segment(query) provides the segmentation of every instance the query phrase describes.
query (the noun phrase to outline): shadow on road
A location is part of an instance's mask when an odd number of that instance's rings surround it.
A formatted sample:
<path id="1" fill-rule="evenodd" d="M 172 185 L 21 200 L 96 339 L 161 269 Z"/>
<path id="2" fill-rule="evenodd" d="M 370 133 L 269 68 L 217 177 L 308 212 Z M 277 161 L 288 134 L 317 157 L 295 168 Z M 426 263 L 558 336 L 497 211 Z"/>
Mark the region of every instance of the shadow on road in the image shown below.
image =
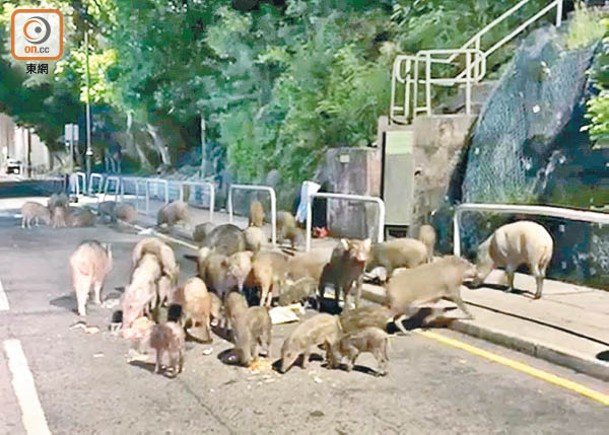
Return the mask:
<path id="1" fill-rule="evenodd" d="M 609 362 L 609 350 L 605 351 L 603 351 L 597 354 L 596 357 L 598 360 L 602 361 Z"/>

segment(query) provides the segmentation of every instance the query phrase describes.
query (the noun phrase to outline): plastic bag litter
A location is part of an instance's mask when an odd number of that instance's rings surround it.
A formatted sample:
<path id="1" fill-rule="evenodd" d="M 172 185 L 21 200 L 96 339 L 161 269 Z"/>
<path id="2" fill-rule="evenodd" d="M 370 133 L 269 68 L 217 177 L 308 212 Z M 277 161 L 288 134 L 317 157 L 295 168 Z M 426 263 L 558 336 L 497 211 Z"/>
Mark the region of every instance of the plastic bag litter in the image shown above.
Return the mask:
<path id="1" fill-rule="evenodd" d="M 138 235 L 153 235 L 154 233 L 154 229 L 152 228 L 147 228 L 138 232 Z"/>
<path id="2" fill-rule="evenodd" d="M 305 310 L 300 303 L 287 306 L 280 306 L 274 307 L 269 310 L 269 314 L 271 318 L 273 324 L 279 324 L 295 322 L 299 321 L 299 318 L 295 311 L 302 312 Z"/>

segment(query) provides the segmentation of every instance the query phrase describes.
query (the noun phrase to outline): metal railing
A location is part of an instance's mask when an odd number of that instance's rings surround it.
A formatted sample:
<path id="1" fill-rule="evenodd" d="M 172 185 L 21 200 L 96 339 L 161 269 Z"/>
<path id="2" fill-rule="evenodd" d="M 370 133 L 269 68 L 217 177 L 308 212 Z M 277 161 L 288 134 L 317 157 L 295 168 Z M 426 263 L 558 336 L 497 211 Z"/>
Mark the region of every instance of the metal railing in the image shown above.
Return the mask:
<path id="1" fill-rule="evenodd" d="M 89 178 L 88 189 L 88 195 L 90 196 L 99 194 L 103 192 L 104 177 L 102 174 L 96 173 L 91 173 Z M 93 192 L 94 188 L 94 181 L 99 179 L 97 187 L 97 192 Z"/>
<path id="2" fill-rule="evenodd" d="M 454 256 L 461 256 L 460 220 L 463 213 L 467 211 L 489 212 L 507 214 L 516 214 L 537 215 L 598 224 L 609 224 L 609 213 L 604 213 L 555 207 L 547 206 L 516 205 L 494 204 L 471 204 L 468 203 L 457 206 L 453 218 L 453 230 Z"/>
<path id="3" fill-rule="evenodd" d="M 209 182 L 198 182 L 184 181 L 180 181 L 180 200 L 184 201 L 188 203 L 189 198 L 184 199 L 184 193 L 183 186 L 186 185 L 195 187 L 199 187 L 203 190 L 205 188 L 209 189 L 209 221 L 213 223 L 213 217 L 215 205 L 215 187 L 213 183 Z"/>
<path id="4" fill-rule="evenodd" d="M 372 202 L 377 204 L 379 209 L 378 218 L 379 223 L 378 230 L 377 242 L 381 244 L 384 240 L 384 228 L 386 211 L 384 201 L 378 197 L 357 195 L 334 193 L 313 193 L 309 195 L 307 203 L 306 228 L 306 252 L 310 251 L 311 243 L 312 217 L 312 208 L 313 198 L 323 198 L 344 200 L 366 202 Z"/>
<path id="5" fill-rule="evenodd" d="M 270 196 L 271 206 L 271 237 L 272 245 L 275 246 L 276 244 L 276 196 L 274 189 L 268 186 L 258 185 L 251 185 L 233 184 L 229 186 L 228 197 L 228 204 L 229 222 L 233 224 L 233 204 L 232 191 L 238 189 L 243 190 L 260 191 L 264 191 L 269 192 Z"/>
<path id="6" fill-rule="evenodd" d="M 155 178 L 151 179 L 145 179 L 145 198 L 146 210 L 145 214 L 147 215 L 149 214 L 150 198 L 150 187 L 154 185 L 159 186 L 159 185 L 164 187 L 163 192 L 164 190 L 164 203 L 167 204 L 169 203 L 169 185 L 168 180 Z"/>
<path id="7" fill-rule="evenodd" d="M 114 188 L 115 186 L 114 193 L 115 201 L 118 202 L 119 192 L 120 194 L 121 183 L 121 179 L 117 176 L 110 176 L 106 177 L 103 190 L 102 201 L 105 201 L 107 195 L 109 190 L 110 184 L 110 182 L 114 182 Z"/>
<path id="8" fill-rule="evenodd" d="M 70 175 L 69 180 L 69 191 L 70 195 L 73 191 L 76 196 L 80 196 L 82 192 L 86 192 L 86 174 L 83 172 L 77 172 Z M 82 190 L 80 185 L 82 179 Z"/>
<path id="9" fill-rule="evenodd" d="M 430 115 L 432 111 L 431 104 L 431 85 L 450 86 L 461 84 L 466 84 L 465 106 L 467 115 L 471 113 L 471 86 L 479 82 L 486 76 L 486 59 L 552 10 L 556 9 L 556 26 L 560 27 L 562 20 L 563 0 L 554 0 L 523 22 L 509 33 L 486 49 L 482 49 L 482 38 L 492 30 L 529 4 L 532 0 L 522 0 L 486 26 L 458 49 L 436 50 L 423 50 L 414 55 L 403 55 L 397 56 L 394 62 L 392 76 L 389 122 L 393 123 L 397 120 L 408 122 L 420 112 Z M 465 66 L 458 73 L 447 78 L 439 75 L 437 69 L 434 74 L 433 67 L 437 65 L 450 66 L 457 66 L 456 59 L 465 55 Z M 419 105 L 418 90 L 421 85 L 425 90 L 425 97 L 423 106 Z M 442 55 L 447 57 L 434 58 L 434 55 Z M 420 72 L 420 66 L 424 66 L 424 73 Z"/>
<path id="10" fill-rule="evenodd" d="M 125 200 L 125 193 L 126 187 L 129 183 L 133 183 L 135 187 L 135 207 L 139 214 L 140 207 L 139 209 L 140 191 L 140 183 L 145 183 L 145 179 L 136 177 L 121 177 L 120 198 L 123 203 Z"/>

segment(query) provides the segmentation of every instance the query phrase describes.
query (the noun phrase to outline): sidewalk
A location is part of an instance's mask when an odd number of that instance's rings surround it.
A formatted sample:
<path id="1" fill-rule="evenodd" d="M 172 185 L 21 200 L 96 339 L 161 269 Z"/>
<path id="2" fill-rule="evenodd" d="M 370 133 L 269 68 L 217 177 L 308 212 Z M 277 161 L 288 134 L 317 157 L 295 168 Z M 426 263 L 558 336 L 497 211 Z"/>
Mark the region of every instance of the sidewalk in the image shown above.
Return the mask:
<path id="1" fill-rule="evenodd" d="M 539 300 L 532 300 L 532 292 L 535 287 L 534 279 L 527 275 L 517 274 L 515 281 L 516 292 L 506 294 L 504 287 L 492 285 L 502 283 L 503 275 L 502 271 L 494 271 L 487 279 L 484 287 L 473 290 L 462 287 L 462 296 L 475 316 L 475 320 L 459 320 L 460 311 L 456 309 L 447 312 L 447 319 L 455 318 L 449 324 L 449 328 L 543 359 L 604 380 L 609 381 L 609 292 L 551 280 L 545 280 L 543 297 Z M 384 291 L 382 287 L 365 284 L 363 295 L 367 299 L 380 304 L 384 299 Z M 33 198 L 0 199 L 0 212 L 6 213 L 7 209 L 18 209 L 24 202 Z M 208 221 L 208 211 L 191 207 L 192 225 Z M 330 250 L 336 245 L 336 239 L 312 239 L 312 248 Z M 185 240 L 191 240 L 192 228 L 188 232 L 179 225 L 172 230 L 173 235 Z M 150 227 L 156 224 L 156 213 L 151 213 L 149 217 L 141 215 L 138 224 L 144 227 Z M 228 223 L 228 214 L 216 210 L 214 217 L 214 224 Z M 247 226 L 247 217 L 235 216 L 234 223 L 243 228 Z M 95 203 L 96 198 L 82 198 L 78 205 Z M 265 225 L 264 230 L 270 238 L 270 225 Z M 151 204 L 151 211 L 156 210 L 158 204 Z M 442 301 L 441 305 L 454 306 L 450 303 Z M 35 198 L 43 202 L 43 198 Z"/>

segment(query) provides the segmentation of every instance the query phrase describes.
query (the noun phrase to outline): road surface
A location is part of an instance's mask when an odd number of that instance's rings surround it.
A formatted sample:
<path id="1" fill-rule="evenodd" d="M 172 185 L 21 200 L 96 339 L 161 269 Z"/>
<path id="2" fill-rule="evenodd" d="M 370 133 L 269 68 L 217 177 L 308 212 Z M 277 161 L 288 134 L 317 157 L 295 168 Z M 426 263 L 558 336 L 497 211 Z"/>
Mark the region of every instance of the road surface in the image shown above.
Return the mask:
<path id="1" fill-rule="evenodd" d="M 46 426 L 53 434 L 106 434 L 143 433 L 158 434 L 207 433 L 408 433 L 417 434 L 458 433 L 485 434 L 492 433 L 605 433 L 609 424 L 609 408 L 579 394 L 417 334 L 391 337 L 389 376 L 377 379 L 366 368 L 375 368 L 373 357 L 364 354 L 358 361 L 359 369 L 351 373 L 323 368 L 320 361 L 313 361 L 307 371 L 295 367 L 283 376 L 272 370 L 252 375 L 248 369 L 224 364 L 217 356 L 232 345 L 215 336 L 212 355 L 203 355 L 210 345 L 188 342 L 184 373 L 174 379 L 152 374 L 153 364 L 127 364 L 127 353 L 131 344 L 106 330 L 113 309 L 89 305 L 89 325 L 99 326 L 101 332 L 89 335 L 82 329 L 70 328 L 77 321 L 75 300 L 70 290 L 67 258 L 80 241 L 93 238 L 112 243 L 115 265 L 102 295 L 106 299 L 117 298 L 128 279 L 131 247 L 140 238 L 129 229 L 103 226 L 85 229 L 19 228 L 19 221 L 10 213 L 0 214 L 0 281 L 9 305 L 4 311 L 0 294 L 0 399 L 0 434 L 42 433 Z M 608 384 L 443 329 L 442 334 L 547 371 L 607 394 Z M 295 325 L 274 326 L 271 359 L 277 359 L 283 339 Z M 194 273 L 194 263 L 182 257 L 188 251 L 176 245 L 183 281 Z M 27 374 L 33 374 L 34 385 L 27 384 Z M 21 349 L 28 363 L 19 362 Z"/>

